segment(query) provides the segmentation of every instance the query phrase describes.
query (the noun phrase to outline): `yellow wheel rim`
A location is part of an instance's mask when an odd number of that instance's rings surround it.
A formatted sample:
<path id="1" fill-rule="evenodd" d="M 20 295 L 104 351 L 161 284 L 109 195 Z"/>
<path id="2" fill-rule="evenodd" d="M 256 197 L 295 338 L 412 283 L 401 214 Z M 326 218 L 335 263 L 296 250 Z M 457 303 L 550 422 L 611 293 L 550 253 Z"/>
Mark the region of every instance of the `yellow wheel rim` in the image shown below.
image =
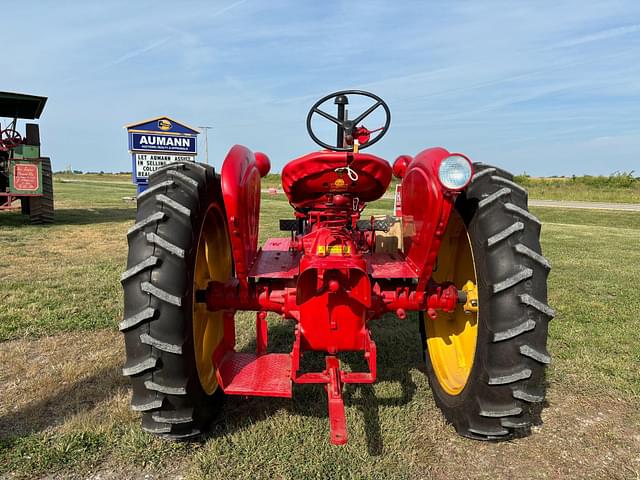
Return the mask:
<path id="1" fill-rule="evenodd" d="M 213 394 L 218 386 L 215 369 L 212 358 L 214 352 L 222 340 L 224 333 L 224 326 L 223 311 L 212 312 L 207 310 L 206 304 L 195 302 L 195 292 L 202 289 L 206 289 L 210 281 L 214 280 L 224 282 L 230 278 L 232 270 L 232 259 L 226 226 L 226 220 L 218 205 L 212 204 L 207 210 L 198 239 L 193 282 L 193 309 L 192 316 L 194 349 L 199 380 L 204 391 L 209 395 Z"/>
<path id="2" fill-rule="evenodd" d="M 425 329 L 427 336 L 427 345 L 432 366 L 436 377 L 443 390 L 451 395 L 457 395 L 464 389 L 473 365 L 477 340 L 478 312 L 466 313 L 460 304 L 452 313 L 439 312 L 437 319 L 432 320 L 425 315 Z M 452 282 L 459 290 L 470 280 L 477 285 L 474 259 L 468 233 L 459 214 L 454 210 L 451 215 L 439 252 L 436 270 L 433 274 L 433 278 L 437 283 Z"/>

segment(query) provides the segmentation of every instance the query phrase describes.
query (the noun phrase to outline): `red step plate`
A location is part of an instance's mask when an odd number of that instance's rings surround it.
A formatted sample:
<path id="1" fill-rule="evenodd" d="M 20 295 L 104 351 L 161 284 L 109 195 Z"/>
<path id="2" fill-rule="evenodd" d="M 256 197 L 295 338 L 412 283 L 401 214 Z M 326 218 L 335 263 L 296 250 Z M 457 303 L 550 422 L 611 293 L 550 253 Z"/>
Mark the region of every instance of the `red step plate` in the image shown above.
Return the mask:
<path id="1" fill-rule="evenodd" d="M 292 398 L 291 365 L 290 355 L 285 353 L 272 353 L 260 355 L 252 353 L 227 352 L 217 370 L 218 381 L 225 394 L 234 395 L 279 397 Z"/>

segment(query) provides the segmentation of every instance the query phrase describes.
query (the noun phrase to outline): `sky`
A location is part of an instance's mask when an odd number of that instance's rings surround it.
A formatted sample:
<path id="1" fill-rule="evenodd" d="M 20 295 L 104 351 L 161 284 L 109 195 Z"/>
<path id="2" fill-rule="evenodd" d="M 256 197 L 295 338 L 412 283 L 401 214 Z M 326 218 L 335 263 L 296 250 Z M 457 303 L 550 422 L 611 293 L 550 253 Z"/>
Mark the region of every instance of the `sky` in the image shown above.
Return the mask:
<path id="1" fill-rule="evenodd" d="M 0 89 L 50 97 L 40 121 L 43 153 L 51 157 L 55 170 L 71 168 L 87 171 L 126 171 L 132 169 L 124 124 L 164 115 L 194 126 L 209 126 L 209 162 L 219 168 L 229 148 L 238 143 L 270 156 L 273 171 L 279 171 L 288 161 L 318 148 L 305 132 L 305 118 L 310 107 L 322 96 L 341 89 L 363 89 L 381 96 L 391 108 L 392 120 L 387 136 L 368 151 L 392 161 L 400 154 L 414 155 L 428 147 L 438 146 L 511 171 L 533 175 L 607 174 L 640 170 L 640 2 L 636 0 L 604 1 L 357 1 L 249 0 L 195 2 L 133 1 L 13 2 L 8 16 L 21 21 L 3 21 L 3 57 Z M 204 161 L 204 135 L 200 135 L 200 161 Z"/>

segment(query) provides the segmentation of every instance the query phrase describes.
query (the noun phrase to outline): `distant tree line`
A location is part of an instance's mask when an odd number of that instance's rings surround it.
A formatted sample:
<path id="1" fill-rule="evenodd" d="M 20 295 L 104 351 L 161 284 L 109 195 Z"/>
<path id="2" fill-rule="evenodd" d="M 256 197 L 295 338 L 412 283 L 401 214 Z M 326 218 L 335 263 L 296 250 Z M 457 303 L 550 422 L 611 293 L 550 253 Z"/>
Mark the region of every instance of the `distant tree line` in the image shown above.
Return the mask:
<path id="1" fill-rule="evenodd" d="M 96 171 L 87 171 L 77 170 L 63 170 L 55 171 L 54 174 L 59 175 L 63 175 L 67 174 L 68 175 L 72 174 L 77 175 L 85 175 L 83 174 L 90 175 L 131 175 L 131 171 L 112 172 Z"/>
<path id="2" fill-rule="evenodd" d="M 566 186 L 569 181 L 574 184 L 600 188 L 640 188 L 640 178 L 633 170 L 628 172 L 615 172 L 608 176 L 602 175 L 595 176 L 589 175 L 578 176 L 574 175 L 570 176 L 561 176 L 533 177 L 526 173 L 514 176 L 515 181 L 524 186 Z M 131 175 L 131 171 L 112 172 L 75 170 L 62 170 L 54 172 L 57 175 Z M 280 174 L 276 173 L 270 173 L 262 179 L 262 187 L 267 188 L 274 187 L 281 188 Z M 392 188 L 398 182 L 395 176 L 392 180 Z"/>
<path id="3" fill-rule="evenodd" d="M 514 177 L 515 181 L 524 186 L 565 186 L 569 183 L 599 188 L 636 188 L 640 187 L 640 177 L 636 176 L 634 170 L 627 172 L 616 172 L 607 176 L 602 175 L 596 176 L 589 175 L 577 176 L 576 175 L 568 176 L 532 177 L 525 173 Z"/>

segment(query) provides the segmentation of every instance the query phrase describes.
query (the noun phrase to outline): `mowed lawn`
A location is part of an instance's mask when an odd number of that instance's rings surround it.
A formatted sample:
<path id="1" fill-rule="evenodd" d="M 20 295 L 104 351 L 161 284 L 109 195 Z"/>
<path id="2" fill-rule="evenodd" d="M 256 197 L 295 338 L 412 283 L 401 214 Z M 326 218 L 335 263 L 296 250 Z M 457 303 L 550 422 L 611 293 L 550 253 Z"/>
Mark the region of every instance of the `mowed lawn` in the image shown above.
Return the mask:
<path id="1" fill-rule="evenodd" d="M 135 217 L 135 204 L 122 200 L 135 194 L 128 183 L 84 178 L 74 183 L 55 181 L 57 215 L 55 226 L 35 227 L 17 213 L 0 213 L 0 478 L 68 477 L 133 478 L 318 478 L 638 478 L 640 474 L 640 300 L 638 281 L 640 261 L 640 213 L 532 208 L 543 221 L 543 251 L 553 264 L 548 299 L 559 315 L 550 324 L 549 350 L 553 358 L 548 374 L 548 404 L 532 437 L 501 443 L 480 443 L 458 437 L 451 426 L 445 423 L 434 402 L 421 365 L 419 334 L 415 319 L 401 321 L 389 317 L 372 322 L 379 353 L 379 382 L 372 386 L 345 386 L 345 397 L 350 443 L 340 448 L 329 444 L 325 392 L 321 386 L 295 386 L 293 400 L 262 398 L 229 398 L 210 434 L 200 443 L 170 443 L 141 432 L 138 415 L 129 411 L 129 386 L 119 371 L 124 361 L 123 341 L 116 327 L 122 316 L 122 295 L 118 279 L 125 266 L 127 250 L 125 233 Z M 290 217 L 290 209 L 282 196 L 263 195 L 262 239 L 277 234 L 278 219 Z M 293 325 L 270 318 L 270 349 L 280 351 L 290 350 Z M 254 346 L 254 315 L 238 314 L 237 319 L 238 348 L 248 350 Z M 393 202 L 386 200 L 374 204 L 372 213 L 390 213 Z"/>

